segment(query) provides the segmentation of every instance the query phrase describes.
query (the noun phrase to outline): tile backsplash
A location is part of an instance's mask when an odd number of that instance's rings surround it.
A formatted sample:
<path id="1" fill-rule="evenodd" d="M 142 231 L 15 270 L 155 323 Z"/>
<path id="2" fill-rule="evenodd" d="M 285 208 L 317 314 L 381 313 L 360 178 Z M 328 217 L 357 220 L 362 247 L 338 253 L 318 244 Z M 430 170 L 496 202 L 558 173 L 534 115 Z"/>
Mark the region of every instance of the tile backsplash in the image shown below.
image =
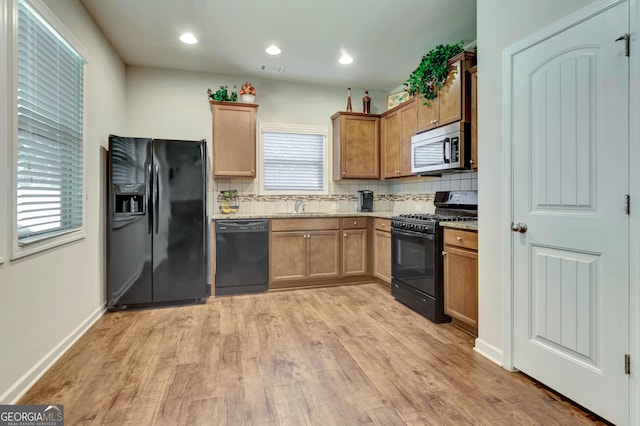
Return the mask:
<path id="1" fill-rule="evenodd" d="M 260 195 L 257 181 L 249 179 L 213 179 L 213 188 L 209 193 L 211 213 L 219 213 L 218 193 L 232 189 L 238 190 L 239 212 L 244 214 L 279 213 L 293 212 L 296 200 L 305 200 L 305 212 L 355 212 L 357 207 L 356 190 L 367 189 L 374 191 L 374 211 L 389 211 L 401 213 L 421 212 L 430 213 L 434 211 L 433 200 L 436 191 L 447 190 L 477 190 L 477 172 L 463 172 L 462 173 L 448 174 L 441 177 L 418 177 L 400 181 L 350 181 L 330 182 L 330 195 Z"/>

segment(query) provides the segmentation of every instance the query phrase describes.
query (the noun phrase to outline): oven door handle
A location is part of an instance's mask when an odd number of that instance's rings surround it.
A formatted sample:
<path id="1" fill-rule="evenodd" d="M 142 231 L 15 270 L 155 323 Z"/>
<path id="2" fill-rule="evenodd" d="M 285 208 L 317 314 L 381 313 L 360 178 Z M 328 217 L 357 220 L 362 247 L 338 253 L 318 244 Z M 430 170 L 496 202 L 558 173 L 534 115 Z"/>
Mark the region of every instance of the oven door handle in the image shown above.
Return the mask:
<path id="1" fill-rule="evenodd" d="M 436 239 L 434 234 L 428 234 L 417 232 L 403 230 L 393 229 L 392 228 L 391 233 L 393 235 L 412 238 L 418 238 L 432 240 Z"/>

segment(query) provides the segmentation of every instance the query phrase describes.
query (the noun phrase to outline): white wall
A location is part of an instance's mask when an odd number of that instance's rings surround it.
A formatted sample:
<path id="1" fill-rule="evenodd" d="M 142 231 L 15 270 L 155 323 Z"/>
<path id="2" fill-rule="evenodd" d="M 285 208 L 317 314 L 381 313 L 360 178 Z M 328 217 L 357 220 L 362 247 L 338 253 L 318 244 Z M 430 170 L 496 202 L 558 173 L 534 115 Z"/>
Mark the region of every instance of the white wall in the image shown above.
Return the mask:
<path id="1" fill-rule="evenodd" d="M 86 327 L 102 313 L 105 297 L 104 270 L 104 162 L 103 147 L 107 146 L 109 133 L 123 132 L 125 119 L 125 69 L 122 62 L 77 0 L 46 0 L 46 4 L 84 46 L 88 54 L 87 78 L 86 133 L 85 147 L 86 153 L 85 173 L 86 179 L 86 239 L 15 261 L 9 261 L 0 266 L 0 399 L 1 404 L 13 403 Z M 7 219 L 0 226 L 0 244 L 8 255 L 10 247 L 9 235 L 12 225 Z M 3 48 L 3 56 L 8 54 Z"/>
<path id="2" fill-rule="evenodd" d="M 127 90 L 126 136 L 184 139 L 205 139 L 209 142 L 208 151 L 212 153 L 212 118 L 206 91 L 210 87 L 214 92 L 222 85 L 227 85 L 230 91 L 235 84 L 239 88 L 248 78 L 240 76 L 229 76 L 173 70 L 128 66 L 126 82 Z M 344 111 L 347 103 L 347 88 L 323 86 L 251 78 L 251 83 L 256 87 L 257 121 L 262 122 L 320 126 L 327 126 L 329 135 L 328 146 L 329 158 L 332 158 L 331 115 L 338 111 Z M 219 190 L 229 189 L 229 185 L 243 193 L 257 193 L 258 180 L 218 179 L 209 186 L 210 210 L 213 206 L 213 196 Z M 386 92 L 369 90 L 372 99 L 371 113 L 380 113 L 386 110 Z M 330 182 L 329 193 L 354 193 L 357 182 L 337 184 Z M 354 112 L 361 112 L 364 89 L 352 87 L 352 104 Z M 360 181 L 360 185 L 379 193 L 388 193 L 388 183 L 373 181 Z"/>
<path id="3" fill-rule="evenodd" d="M 506 249 L 503 245 L 502 236 L 503 228 L 510 225 L 507 218 L 502 217 L 503 202 L 502 189 L 504 185 L 501 166 L 502 156 L 502 50 L 508 46 L 586 5 L 593 0 L 522 0 L 511 2 L 500 0 L 477 0 L 478 85 L 479 149 L 478 158 L 480 166 L 478 171 L 479 217 L 481 228 L 479 235 L 479 337 L 476 343 L 477 349 L 501 363 L 503 351 L 503 314 L 503 264 Z"/>

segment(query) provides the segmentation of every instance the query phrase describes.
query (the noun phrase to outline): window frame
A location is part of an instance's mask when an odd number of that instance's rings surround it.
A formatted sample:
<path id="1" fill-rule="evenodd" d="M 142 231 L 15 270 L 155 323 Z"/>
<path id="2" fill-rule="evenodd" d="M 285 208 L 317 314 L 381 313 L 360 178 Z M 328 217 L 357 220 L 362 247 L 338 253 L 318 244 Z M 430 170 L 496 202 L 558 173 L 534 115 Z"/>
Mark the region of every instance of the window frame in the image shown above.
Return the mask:
<path id="1" fill-rule="evenodd" d="M 9 115 L 9 55 L 10 51 L 9 36 L 9 13 L 10 9 L 7 1 L 0 1 L 0 47 L 6 50 L 7 54 L 0 56 L 0 99 L 5 100 L 0 103 L 0 264 L 4 264 L 9 238 L 9 224 L 7 221 L 7 215 L 9 207 L 9 187 L 11 165 L 8 140 L 11 136 L 8 117 Z"/>
<path id="2" fill-rule="evenodd" d="M 12 248 L 11 259 L 17 259 L 47 250 L 85 238 L 86 234 L 87 169 L 86 165 L 87 151 L 87 105 L 88 57 L 86 49 L 54 13 L 40 0 L 22 0 L 30 6 L 73 49 L 84 59 L 83 82 L 83 110 L 82 149 L 82 223 L 79 228 L 71 230 L 52 233 L 30 241 L 20 243 L 18 237 L 17 214 L 17 175 L 18 137 L 17 89 L 18 81 L 17 60 L 18 0 L 8 0 L 10 7 L 9 13 L 10 39 L 8 51 L 10 55 L 9 63 L 11 68 L 9 69 L 10 81 L 8 93 L 9 104 L 9 137 L 11 148 L 10 152 L 11 172 L 10 184 L 11 196 L 11 218 Z"/>
<path id="3" fill-rule="evenodd" d="M 329 130 L 327 126 L 287 124 L 263 122 L 260 122 L 259 129 L 258 168 L 260 172 L 257 177 L 259 180 L 259 195 L 316 195 L 320 196 L 329 194 L 329 184 L 328 135 Z M 323 136 L 323 189 L 320 191 L 298 190 L 266 190 L 264 187 L 264 132 L 291 133 L 318 135 Z"/>

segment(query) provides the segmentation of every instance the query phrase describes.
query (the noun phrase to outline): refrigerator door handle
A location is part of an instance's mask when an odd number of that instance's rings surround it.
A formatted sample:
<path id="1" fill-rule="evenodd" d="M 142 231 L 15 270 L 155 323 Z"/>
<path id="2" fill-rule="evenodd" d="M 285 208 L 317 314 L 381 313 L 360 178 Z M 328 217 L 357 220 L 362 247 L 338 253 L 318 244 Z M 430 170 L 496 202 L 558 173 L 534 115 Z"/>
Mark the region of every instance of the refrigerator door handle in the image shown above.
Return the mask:
<path id="1" fill-rule="evenodd" d="M 159 187 L 158 189 L 159 183 L 159 166 L 156 164 L 155 169 L 154 183 L 153 190 L 154 198 L 153 203 L 154 201 L 154 216 L 155 234 L 158 234 L 159 230 Z"/>
<path id="2" fill-rule="evenodd" d="M 147 207 L 146 212 L 147 210 L 148 228 L 148 234 L 152 233 L 153 224 L 152 205 L 152 200 L 151 196 L 152 190 L 152 168 L 151 164 L 147 164 L 147 184 L 146 193 Z"/>

